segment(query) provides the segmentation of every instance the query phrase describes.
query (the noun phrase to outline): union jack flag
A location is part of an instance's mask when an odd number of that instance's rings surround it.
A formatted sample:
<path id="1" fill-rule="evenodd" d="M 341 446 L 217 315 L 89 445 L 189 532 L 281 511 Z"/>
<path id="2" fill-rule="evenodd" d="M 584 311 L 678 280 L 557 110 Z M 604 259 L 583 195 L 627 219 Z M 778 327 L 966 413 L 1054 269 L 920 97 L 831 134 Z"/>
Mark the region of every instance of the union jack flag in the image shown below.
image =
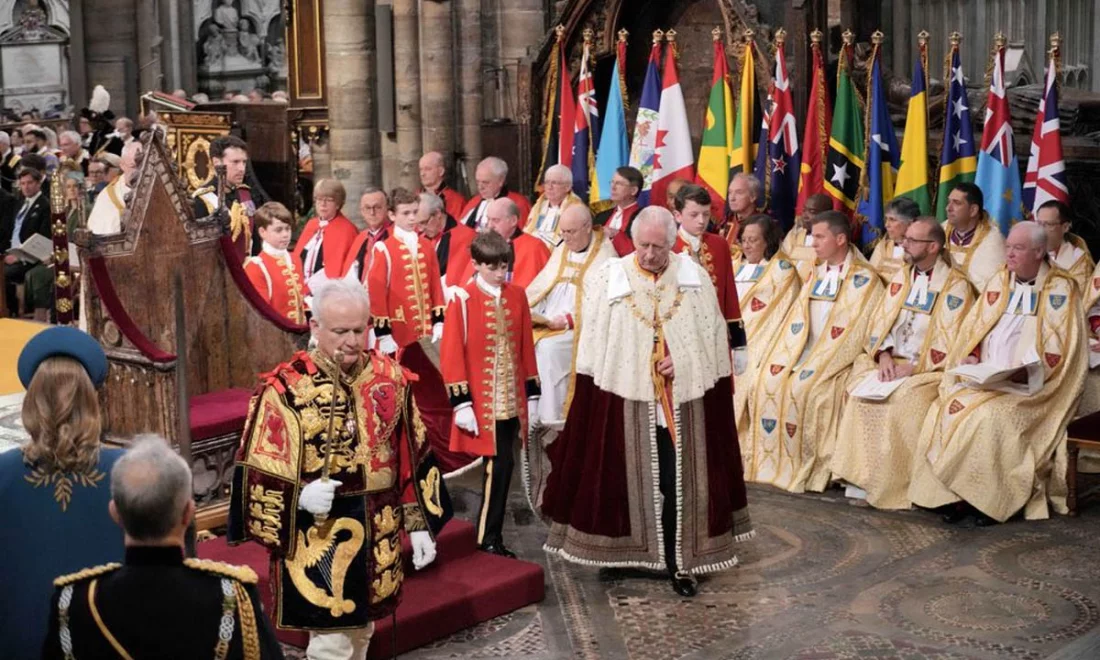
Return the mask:
<path id="1" fill-rule="evenodd" d="M 590 47 L 588 43 L 584 44 L 578 83 L 578 96 L 579 106 L 586 119 L 591 134 L 590 144 L 594 146 L 599 144 L 599 114 L 593 78 L 588 66 L 590 58 Z"/>
<path id="2" fill-rule="evenodd" d="M 1056 81 L 1057 75 L 1056 66 L 1057 50 L 1051 56 L 1046 77 L 1044 98 L 1040 102 L 1035 121 L 1029 159 L 1023 185 L 1023 193 L 1026 209 L 1033 213 L 1045 202 L 1055 200 L 1068 204 L 1069 199 L 1060 129 Z"/>

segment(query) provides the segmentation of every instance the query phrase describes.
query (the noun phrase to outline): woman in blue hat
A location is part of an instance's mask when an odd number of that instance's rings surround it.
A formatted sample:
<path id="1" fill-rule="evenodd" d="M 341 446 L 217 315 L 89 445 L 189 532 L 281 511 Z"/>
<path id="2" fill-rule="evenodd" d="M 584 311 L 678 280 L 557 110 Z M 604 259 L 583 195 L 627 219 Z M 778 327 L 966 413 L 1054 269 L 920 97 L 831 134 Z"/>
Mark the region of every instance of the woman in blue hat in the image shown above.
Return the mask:
<path id="1" fill-rule="evenodd" d="M 96 339 L 71 327 L 53 327 L 38 334 L 24 348 L 18 362 L 18 376 L 27 390 L 22 409 L 22 421 L 29 438 L 20 448 L 0 454 L 0 546 L 5 554 L 0 571 L 0 658 L 39 658 L 46 631 L 54 578 L 87 566 L 123 560 L 123 536 L 108 514 L 110 470 L 123 451 L 101 446 L 102 418 L 96 391 L 107 375 L 107 360 Z"/>

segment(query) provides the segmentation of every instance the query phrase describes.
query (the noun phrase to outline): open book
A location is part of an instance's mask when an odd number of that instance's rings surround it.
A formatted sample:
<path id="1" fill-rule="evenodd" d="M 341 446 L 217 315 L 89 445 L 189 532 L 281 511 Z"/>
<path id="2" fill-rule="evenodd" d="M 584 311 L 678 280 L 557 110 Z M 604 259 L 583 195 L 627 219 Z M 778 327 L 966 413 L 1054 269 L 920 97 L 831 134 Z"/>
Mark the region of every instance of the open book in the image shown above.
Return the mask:
<path id="1" fill-rule="evenodd" d="M 889 398 L 892 393 L 899 388 L 906 382 L 907 378 L 895 378 L 893 381 L 883 382 L 879 380 L 879 373 L 877 369 L 874 369 L 857 385 L 850 390 L 849 394 L 854 397 L 872 401 L 883 401 Z"/>
<path id="2" fill-rule="evenodd" d="M 965 380 L 967 385 L 976 389 L 994 390 L 1014 394 L 1029 396 L 1039 391 L 1043 383 L 1043 369 L 1035 350 L 1029 350 L 1021 365 L 1006 368 L 1002 366 L 989 363 L 957 366 L 948 372 Z M 1027 383 L 1012 383 L 1011 378 L 1021 369 L 1027 370 Z"/>
<path id="3" fill-rule="evenodd" d="M 22 261 L 28 263 L 48 262 L 52 257 L 53 251 L 53 241 L 49 238 L 43 236 L 39 234 L 33 234 L 29 239 L 23 242 L 20 247 L 13 247 L 8 250 L 6 254 L 15 256 Z"/>

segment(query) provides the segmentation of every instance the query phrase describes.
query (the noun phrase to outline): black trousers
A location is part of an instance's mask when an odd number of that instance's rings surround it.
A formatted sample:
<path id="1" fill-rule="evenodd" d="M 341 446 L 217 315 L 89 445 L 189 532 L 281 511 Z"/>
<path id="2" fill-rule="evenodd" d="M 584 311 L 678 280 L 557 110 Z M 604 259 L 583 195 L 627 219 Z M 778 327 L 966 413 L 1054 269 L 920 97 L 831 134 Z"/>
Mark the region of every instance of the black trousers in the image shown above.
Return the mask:
<path id="1" fill-rule="evenodd" d="M 506 507 L 515 460 L 515 446 L 519 436 L 520 426 L 518 417 L 505 420 L 498 420 L 495 425 L 496 447 L 496 456 L 484 456 L 483 497 L 478 521 L 478 545 L 502 544 L 502 533 Z"/>
<path id="2" fill-rule="evenodd" d="M 24 283 L 26 274 L 35 265 L 26 262 L 18 261 L 13 264 L 4 264 L 5 290 L 8 309 L 6 311 L 8 314 L 17 316 L 23 311 L 19 307 L 16 295 L 16 285 Z"/>
<path id="3" fill-rule="evenodd" d="M 676 469 L 675 448 L 670 434 L 667 428 L 658 426 L 656 436 L 657 444 L 659 475 L 659 490 L 662 495 L 661 519 L 666 566 L 670 574 L 675 574 L 677 570 L 676 553 L 677 510 Z"/>

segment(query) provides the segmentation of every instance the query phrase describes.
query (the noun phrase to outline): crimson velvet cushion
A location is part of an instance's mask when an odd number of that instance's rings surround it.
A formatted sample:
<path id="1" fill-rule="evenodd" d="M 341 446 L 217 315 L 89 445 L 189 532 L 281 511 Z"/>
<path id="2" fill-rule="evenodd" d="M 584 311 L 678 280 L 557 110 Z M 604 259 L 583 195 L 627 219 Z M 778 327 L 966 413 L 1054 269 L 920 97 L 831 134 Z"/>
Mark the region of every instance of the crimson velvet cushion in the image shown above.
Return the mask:
<path id="1" fill-rule="evenodd" d="M 194 396 L 190 400 L 190 425 L 193 442 L 204 440 L 235 433 L 240 434 L 243 429 L 248 409 L 248 404 L 252 393 L 249 389 L 236 388 Z"/>

